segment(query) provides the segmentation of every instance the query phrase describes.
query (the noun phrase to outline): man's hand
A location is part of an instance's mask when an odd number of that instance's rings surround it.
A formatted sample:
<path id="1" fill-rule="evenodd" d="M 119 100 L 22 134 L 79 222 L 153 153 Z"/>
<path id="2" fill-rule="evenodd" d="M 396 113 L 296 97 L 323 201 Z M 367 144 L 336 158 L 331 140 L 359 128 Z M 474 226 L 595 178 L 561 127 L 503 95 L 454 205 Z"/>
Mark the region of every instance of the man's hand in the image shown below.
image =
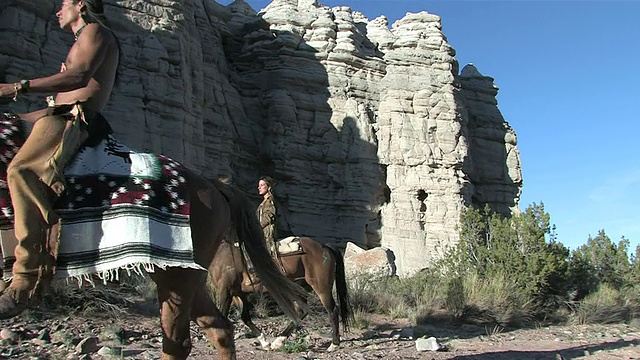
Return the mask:
<path id="1" fill-rule="evenodd" d="M 0 84 L 0 97 L 3 97 L 14 96 L 16 91 L 15 88 L 15 84 Z"/>

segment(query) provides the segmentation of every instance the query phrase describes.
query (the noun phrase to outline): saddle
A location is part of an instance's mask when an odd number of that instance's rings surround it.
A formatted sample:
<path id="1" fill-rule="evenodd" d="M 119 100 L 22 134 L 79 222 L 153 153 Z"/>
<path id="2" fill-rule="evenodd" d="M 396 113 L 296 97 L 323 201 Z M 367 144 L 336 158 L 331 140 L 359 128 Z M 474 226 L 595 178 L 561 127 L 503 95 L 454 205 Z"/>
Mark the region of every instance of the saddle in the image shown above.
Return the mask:
<path id="1" fill-rule="evenodd" d="M 299 254 L 304 252 L 300 243 L 300 237 L 296 236 L 292 236 L 282 239 L 277 242 L 277 250 L 279 255 L 281 256 L 294 255 Z"/>

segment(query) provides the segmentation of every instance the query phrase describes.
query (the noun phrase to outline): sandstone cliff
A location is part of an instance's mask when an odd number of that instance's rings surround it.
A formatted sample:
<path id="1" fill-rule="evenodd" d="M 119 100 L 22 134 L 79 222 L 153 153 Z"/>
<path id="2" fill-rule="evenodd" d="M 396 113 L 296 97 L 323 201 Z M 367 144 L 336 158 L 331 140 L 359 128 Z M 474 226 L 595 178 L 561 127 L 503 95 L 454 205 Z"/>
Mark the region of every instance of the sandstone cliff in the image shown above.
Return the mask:
<path id="1" fill-rule="evenodd" d="M 407 15 L 390 26 L 385 17 L 370 20 L 346 7 L 329 8 L 313 0 L 275 0 L 259 14 L 242 0 L 225 7 L 211 0 L 105 0 L 105 10 L 122 45 L 121 78 L 106 114 L 115 129 L 116 136 L 134 148 L 165 153 L 207 176 L 229 175 L 245 190 L 254 194 L 258 176 L 268 173 L 279 181 L 275 191 L 282 214 L 284 233 L 311 236 L 323 242 L 354 242 L 366 247 L 385 246 L 393 250 L 400 275 L 423 268 L 437 253 L 437 245 L 456 243 L 459 212 L 468 205 L 486 203 L 504 214 L 517 209 L 522 181 L 516 135 L 498 111 L 494 81 L 469 64 L 459 73 L 454 49 L 448 44 L 438 16 L 424 12 Z M 74 37 L 59 30 L 51 0 L 10 0 L 0 3 L 0 82 L 47 75 L 58 70 Z M 11 107 L 18 111 L 40 108 L 44 103 L 34 96 Z"/>

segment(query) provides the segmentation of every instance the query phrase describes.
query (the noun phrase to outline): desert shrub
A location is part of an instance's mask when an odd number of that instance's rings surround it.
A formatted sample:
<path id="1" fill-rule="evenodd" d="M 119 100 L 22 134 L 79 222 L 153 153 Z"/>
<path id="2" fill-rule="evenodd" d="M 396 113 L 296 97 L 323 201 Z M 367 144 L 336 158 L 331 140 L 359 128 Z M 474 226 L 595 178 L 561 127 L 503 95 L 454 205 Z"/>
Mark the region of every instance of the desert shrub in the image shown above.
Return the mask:
<path id="1" fill-rule="evenodd" d="M 445 302 L 445 297 L 442 290 L 442 278 L 437 274 L 425 270 L 408 277 L 398 278 L 400 277 L 377 276 L 363 273 L 349 278 L 351 303 L 355 310 L 388 314 L 395 318 L 414 318 L 422 312 L 429 312 L 433 307 L 441 308 Z"/>
<path id="2" fill-rule="evenodd" d="M 573 322 L 579 324 L 597 324 L 619 323 L 628 320 L 630 315 L 630 308 L 626 302 L 623 295 L 620 291 L 603 282 L 596 291 L 588 295 L 578 302 L 574 311 Z"/>
<path id="3" fill-rule="evenodd" d="M 370 324 L 371 324 L 368 318 L 367 313 L 367 312 L 362 310 L 361 308 L 358 308 L 354 310 L 353 316 L 353 320 L 351 326 L 356 329 L 365 329 L 369 328 Z"/>
<path id="4" fill-rule="evenodd" d="M 451 312 L 454 317 L 460 318 L 464 315 L 466 310 L 468 306 L 467 301 L 467 292 L 465 291 L 464 280 L 462 277 L 456 277 L 451 278 L 446 282 L 444 307 Z"/>
<path id="5" fill-rule="evenodd" d="M 413 317 L 417 319 L 444 319 L 443 310 L 454 319 L 486 324 L 490 326 L 518 326 L 565 321 L 575 309 L 575 322 L 603 322 L 638 316 L 640 312 L 640 245 L 634 254 L 628 256 L 629 241 L 623 238 L 618 244 L 613 244 L 602 231 L 597 238 L 589 238 L 586 245 L 572 252 L 556 239 L 555 231 L 543 206 L 534 203 L 523 212 L 509 217 L 494 213 L 488 207 L 481 210 L 470 208 L 462 213 L 460 223 L 460 242 L 452 246 L 435 249 L 444 255 L 429 268 L 405 278 L 374 277 L 363 275 L 351 280 L 351 297 L 357 311 L 386 313 L 396 317 Z M 575 300 L 596 292 L 600 293 L 588 298 L 583 306 Z M 605 311 L 606 306 L 601 304 L 618 304 Z"/>
<path id="6" fill-rule="evenodd" d="M 476 274 L 469 274 L 462 279 L 462 286 L 464 290 L 465 305 L 463 313 L 464 320 L 472 322 L 495 324 L 502 326 L 517 326 L 529 323 L 533 318 L 533 311 L 531 308 L 531 297 L 519 289 L 519 286 L 513 278 L 500 273 L 496 273 L 490 277 L 481 277 Z"/>
<path id="7" fill-rule="evenodd" d="M 378 295 L 382 293 L 386 287 L 387 278 L 366 273 L 358 273 L 349 278 L 348 282 L 350 301 L 355 313 L 357 311 L 372 312 L 376 311 L 378 304 L 380 300 Z"/>
<path id="8" fill-rule="evenodd" d="M 638 272 L 637 255 L 638 249 L 636 249 L 636 256 L 629 256 L 629 241 L 623 237 L 616 245 L 607 235 L 604 230 L 600 230 L 596 237 L 589 237 L 586 243 L 572 252 L 569 264 L 569 275 L 576 292 L 575 300 L 579 300 L 598 290 L 602 284 L 617 290 L 621 290 L 627 287 L 632 287 L 638 285 Z"/>
<path id="9" fill-rule="evenodd" d="M 281 314 L 281 310 L 273 298 L 267 293 L 254 293 L 248 295 L 248 300 L 251 304 L 251 315 L 260 318 L 266 318 Z"/>
<path id="10" fill-rule="evenodd" d="M 90 316 L 98 316 L 117 317 L 122 315 L 134 305 L 134 299 L 142 299 L 149 302 L 157 300 L 155 284 L 146 273 L 128 273 L 124 271 L 120 271 L 117 279 L 113 278 L 105 282 L 96 275 L 89 277 L 84 277 L 82 283 L 75 279 L 55 279 L 52 284 L 41 305 L 50 310 Z"/>
<path id="11" fill-rule="evenodd" d="M 516 307 L 526 303 L 531 316 L 539 316 L 545 314 L 567 299 L 570 289 L 567 277 L 569 250 L 560 243 L 555 240 L 555 233 L 550 225 L 550 217 L 544 210 L 544 206 L 533 203 L 522 213 L 507 217 L 493 212 L 486 206 L 482 211 L 471 207 L 462 213 L 460 223 L 460 242 L 454 247 L 447 250 L 443 259 L 436 264 L 441 273 L 453 279 L 466 279 L 473 282 L 478 281 L 485 285 L 479 287 L 488 291 L 492 289 L 489 284 L 496 286 L 500 284 L 511 291 L 511 296 L 517 300 Z M 507 313 L 499 318 L 510 318 L 515 314 Z M 507 278 L 509 283 L 503 283 Z"/>
<path id="12" fill-rule="evenodd" d="M 625 288 L 621 291 L 623 298 L 625 306 L 629 309 L 629 317 L 632 319 L 636 319 L 640 318 L 640 284 L 635 284 Z"/>
<path id="13" fill-rule="evenodd" d="M 446 303 L 447 301 L 446 294 L 443 290 L 447 283 L 447 278 L 438 272 L 431 269 L 426 269 L 414 275 L 410 281 L 415 281 L 418 285 L 414 286 L 415 290 L 415 293 L 418 297 L 415 305 L 417 308 L 419 313 L 429 309 L 442 309 L 447 307 Z"/>
<path id="14" fill-rule="evenodd" d="M 425 270 L 405 278 L 387 278 L 364 276 L 350 283 L 360 285 L 351 287 L 350 294 L 356 312 L 372 312 L 388 314 L 395 318 L 408 318 L 416 320 L 433 318 L 435 313 L 441 319 L 443 310 L 447 312 L 451 318 L 481 323 L 508 325 L 519 324 L 530 318 L 529 313 L 529 300 L 511 279 L 503 274 L 498 274 L 489 278 L 483 278 L 475 273 L 469 273 L 457 276 L 450 276 L 431 270 Z"/>
<path id="15" fill-rule="evenodd" d="M 120 291 L 120 289 L 107 286 L 101 283 L 95 283 L 94 285 L 86 284 L 79 286 L 75 284 L 69 284 L 65 281 L 54 281 L 46 298 L 45 302 L 47 307 L 52 310 L 62 312 L 87 316 L 104 316 L 116 318 L 123 315 L 128 307 L 133 304 L 126 292 Z"/>
<path id="16" fill-rule="evenodd" d="M 121 276 L 120 283 L 120 287 L 126 291 L 132 293 L 136 294 L 143 298 L 146 301 L 157 301 L 157 289 L 156 285 L 147 273 L 144 273 L 144 275 L 136 274 L 132 274 Z"/>

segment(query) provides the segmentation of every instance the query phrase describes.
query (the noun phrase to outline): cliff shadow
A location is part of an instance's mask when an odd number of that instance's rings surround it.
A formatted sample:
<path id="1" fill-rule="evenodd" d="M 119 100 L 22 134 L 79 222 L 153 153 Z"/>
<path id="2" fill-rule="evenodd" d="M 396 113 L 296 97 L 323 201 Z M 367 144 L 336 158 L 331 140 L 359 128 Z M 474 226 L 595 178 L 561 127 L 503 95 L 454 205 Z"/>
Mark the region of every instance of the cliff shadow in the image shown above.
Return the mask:
<path id="1" fill-rule="evenodd" d="M 340 246 L 349 240 L 365 246 L 379 227 L 378 210 L 375 204 L 384 179 L 377 155 L 377 147 L 373 129 L 374 115 L 366 99 L 359 99 L 350 92 L 349 86 L 338 73 L 349 68 L 348 64 L 328 60 L 334 55 L 331 50 L 306 42 L 303 31 L 296 31 L 294 25 L 274 25 L 260 15 L 236 3 L 229 5 L 234 16 L 227 23 L 231 34 L 224 40 L 225 52 L 234 76 L 234 83 L 239 90 L 246 115 L 245 123 L 236 126 L 251 126 L 245 138 L 240 140 L 245 145 L 252 144 L 256 157 L 236 170 L 237 184 L 254 194 L 260 175 L 268 175 L 278 181 L 273 190 L 279 214 L 279 238 L 289 235 L 308 236 L 323 243 L 334 243 Z M 326 69 L 333 64 L 338 72 L 331 73 Z M 298 24 L 296 19 L 292 19 L 291 24 Z M 256 204 L 261 199 L 256 195 Z"/>
<path id="2" fill-rule="evenodd" d="M 254 195 L 259 175 L 270 175 L 278 181 L 275 192 L 281 215 L 281 237 L 290 234 L 310 236 L 326 243 L 352 241 L 363 245 L 371 242 L 380 226 L 377 208 L 384 178 L 376 153 L 374 113 L 368 100 L 357 96 L 362 89 L 346 82 L 340 71 L 350 71 L 347 62 L 329 59 L 342 53 L 315 47 L 305 41 L 303 35 L 286 27 L 273 27 L 242 1 L 225 7 L 214 2 L 183 2 L 168 6 L 154 5 L 163 16 L 139 10 L 134 4 L 107 0 L 105 4 L 105 13 L 121 47 L 119 81 L 104 112 L 118 139 L 135 149 L 163 153 L 210 177 L 220 174 L 232 175 L 234 182 Z M 7 81 L 51 75 L 57 72 L 74 40 L 71 32 L 60 30 L 55 14 L 61 3 L 41 0 L 33 2 L 10 1 L 0 4 L 0 15 L 8 20 L 6 34 L 0 41 L 0 75 Z M 21 112 L 44 107 L 43 94 L 34 94 L 15 105 L 15 111 Z M 326 69 L 332 64 L 338 66 L 339 71 L 331 74 Z"/>

